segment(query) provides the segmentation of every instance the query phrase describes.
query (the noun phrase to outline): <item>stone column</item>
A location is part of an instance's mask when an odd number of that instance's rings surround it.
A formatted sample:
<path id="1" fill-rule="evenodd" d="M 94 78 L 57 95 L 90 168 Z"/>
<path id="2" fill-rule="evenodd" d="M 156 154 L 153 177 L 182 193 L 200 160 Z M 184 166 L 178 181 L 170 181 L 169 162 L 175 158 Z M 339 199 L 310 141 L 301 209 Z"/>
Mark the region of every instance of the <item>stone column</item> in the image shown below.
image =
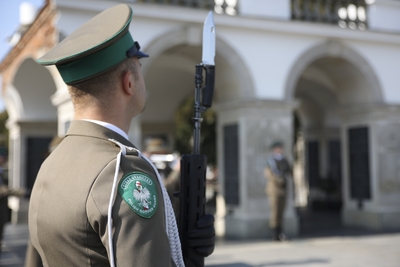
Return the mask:
<path id="1" fill-rule="evenodd" d="M 20 178 L 25 174 L 23 168 L 21 167 L 25 165 L 25 157 L 21 157 L 23 156 L 25 151 L 25 147 L 23 144 L 23 139 L 21 135 L 21 129 L 18 123 L 9 121 L 7 123 L 7 127 L 9 130 L 9 157 L 8 161 L 9 175 L 9 187 L 16 188 L 25 187 L 25 180 Z M 13 223 L 17 223 L 21 216 L 19 216 L 20 206 L 20 199 L 10 196 L 8 199 L 8 205 L 12 212 L 11 220 Z M 27 219 L 27 209 L 28 203 L 22 203 L 24 208 Z"/>
<path id="2" fill-rule="evenodd" d="M 65 84 L 58 72 L 55 66 L 48 66 L 47 68 L 52 75 L 55 84 L 57 89 L 55 93 L 51 97 L 52 106 L 53 104 L 57 109 L 58 136 L 63 137 L 67 132 L 69 128 L 71 121 L 74 120 L 75 114 L 74 109 L 67 85 Z"/>
<path id="3" fill-rule="evenodd" d="M 342 127 L 342 133 L 343 147 L 342 147 L 344 171 L 343 196 L 344 205 L 343 210 L 343 221 L 345 225 L 360 226 L 372 229 L 400 229 L 400 114 L 400 107 L 387 105 L 381 106 L 368 107 L 364 109 L 352 110 L 347 110 L 344 123 Z M 351 159 L 350 130 L 363 128 L 368 129 L 369 165 L 364 166 L 369 171 L 369 186 L 362 185 L 366 182 L 355 184 L 358 181 L 363 181 L 358 179 L 359 174 L 351 172 L 352 165 L 356 165 L 356 162 L 351 163 Z M 362 199 L 356 196 L 358 190 L 369 193 L 369 197 Z"/>
<path id="4" fill-rule="evenodd" d="M 141 121 L 141 117 L 140 115 L 132 119 L 129 131 L 128 133 L 129 139 L 131 142 L 133 144 L 139 148 L 137 149 L 144 149 L 141 147 L 142 143 L 142 132 Z"/>
<path id="5" fill-rule="evenodd" d="M 42 146 L 39 152 L 37 147 L 29 148 L 29 139 L 47 139 L 49 144 L 51 139 L 57 134 L 57 121 L 16 121 L 12 122 L 10 121 L 7 125 L 10 133 L 9 148 L 10 152 L 9 159 L 10 164 L 9 169 L 9 186 L 13 188 L 28 188 L 28 171 L 32 175 L 33 168 L 40 167 L 34 164 L 45 159 L 48 149 L 47 145 Z M 9 206 L 12 211 L 11 219 L 13 223 L 27 222 L 29 201 L 25 198 L 9 197 Z M 35 157 L 35 163 L 29 164 L 29 157 Z"/>
<path id="6" fill-rule="evenodd" d="M 65 84 L 59 89 L 58 89 L 56 93 L 51 98 L 53 106 L 57 107 L 57 112 L 58 136 L 63 137 L 67 132 L 69 128 L 71 121 L 75 119 L 74 118 L 75 115 L 73 106 L 72 101 L 68 92 L 67 86 Z"/>
<path id="7" fill-rule="evenodd" d="M 225 214 L 225 218 L 219 218 L 216 225 L 220 226 L 222 219 L 226 237 L 239 238 L 256 238 L 269 236 L 268 220 L 269 216 L 269 207 L 267 197 L 265 192 L 266 180 L 263 176 L 263 172 L 271 143 L 276 140 L 282 140 L 285 144 L 285 151 L 291 163 L 293 163 L 292 151 L 293 135 L 293 115 L 294 103 L 275 101 L 249 100 L 226 104 L 221 104 L 216 107 L 218 120 L 218 158 L 220 191 L 225 201 L 225 212 L 217 211 L 217 214 Z M 293 185 L 290 184 L 285 218 L 284 230 L 291 236 L 298 234 L 298 223 L 293 206 Z"/>

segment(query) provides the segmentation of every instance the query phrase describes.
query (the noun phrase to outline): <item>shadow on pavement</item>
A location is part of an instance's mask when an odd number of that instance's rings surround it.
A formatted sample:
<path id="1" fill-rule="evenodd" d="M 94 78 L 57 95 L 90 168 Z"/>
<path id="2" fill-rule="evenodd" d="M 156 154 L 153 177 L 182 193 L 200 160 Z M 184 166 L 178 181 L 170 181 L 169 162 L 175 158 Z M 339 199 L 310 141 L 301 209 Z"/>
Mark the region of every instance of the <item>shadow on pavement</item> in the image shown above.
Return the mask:
<path id="1" fill-rule="evenodd" d="M 308 260 L 294 261 L 279 261 L 254 265 L 251 265 L 243 263 L 237 263 L 221 264 L 207 265 L 207 267 L 264 267 L 285 266 L 289 266 L 302 265 L 319 264 L 319 265 L 324 264 L 329 264 L 330 261 L 326 259 L 306 259 Z"/>
<path id="2" fill-rule="evenodd" d="M 383 234 L 392 233 L 399 233 L 399 230 L 376 230 L 359 227 L 344 226 L 341 221 L 341 213 L 340 209 L 322 210 L 298 209 L 297 212 L 300 224 L 300 231 L 299 238 L 331 237 L 334 236 L 363 236 Z"/>

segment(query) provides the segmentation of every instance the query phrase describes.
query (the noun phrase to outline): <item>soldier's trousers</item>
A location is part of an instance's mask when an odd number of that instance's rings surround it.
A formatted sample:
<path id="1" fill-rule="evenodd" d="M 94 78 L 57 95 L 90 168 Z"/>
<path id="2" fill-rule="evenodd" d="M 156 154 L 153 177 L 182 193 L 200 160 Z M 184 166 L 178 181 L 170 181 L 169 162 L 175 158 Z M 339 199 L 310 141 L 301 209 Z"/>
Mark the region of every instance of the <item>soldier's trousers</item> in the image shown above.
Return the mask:
<path id="1" fill-rule="evenodd" d="M 282 228 L 283 220 L 283 216 L 286 203 L 286 196 L 284 195 L 270 195 L 268 196 L 270 208 L 270 215 L 269 226 L 271 229 Z"/>

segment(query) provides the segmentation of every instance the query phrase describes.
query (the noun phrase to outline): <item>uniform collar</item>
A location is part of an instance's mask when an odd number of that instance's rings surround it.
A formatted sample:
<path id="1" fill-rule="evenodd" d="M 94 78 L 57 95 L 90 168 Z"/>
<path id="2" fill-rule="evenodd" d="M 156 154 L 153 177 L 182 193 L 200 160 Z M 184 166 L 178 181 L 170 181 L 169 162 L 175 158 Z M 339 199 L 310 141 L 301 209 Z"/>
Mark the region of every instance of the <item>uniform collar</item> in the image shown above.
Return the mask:
<path id="1" fill-rule="evenodd" d="M 107 128 L 119 134 L 125 138 L 125 139 L 129 140 L 129 138 L 128 136 L 123 130 L 116 126 L 112 124 L 105 122 L 96 120 L 84 119 L 82 120 L 87 121 L 88 121 L 102 126 Z"/>
<path id="2" fill-rule="evenodd" d="M 107 140 L 109 139 L 113 139 L 123 144 L 123 145 L 136 148 L 125 136 L 127 135 L 121 130 L 121 134 L 115 131 L 96 123 L 91 121 L 81 120 L 75 120 L 71 122 L 71 123 L 66 136 L 82 136 L 98 138 Z"/>

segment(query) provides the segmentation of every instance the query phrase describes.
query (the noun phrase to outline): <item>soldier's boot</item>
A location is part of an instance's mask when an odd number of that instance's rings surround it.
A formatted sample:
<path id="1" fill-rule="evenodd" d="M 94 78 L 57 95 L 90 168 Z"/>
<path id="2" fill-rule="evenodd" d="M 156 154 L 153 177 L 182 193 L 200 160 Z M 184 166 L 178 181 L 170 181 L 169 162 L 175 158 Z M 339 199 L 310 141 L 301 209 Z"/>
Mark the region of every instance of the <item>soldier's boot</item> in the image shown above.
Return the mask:
<path id="1" fill-rule="evenodd" d="M 283 232 L 281 227 L 278 227 L 277 230 L 277 235 L 278 241 L 289 241 L 289 239 Z"/>
<path id="2" fill-rule="evenodd" d="M 279 232 L 277 228 L 270 228 L 271 235 L 271 239 L 274 241 L 279 241 Z"/>

